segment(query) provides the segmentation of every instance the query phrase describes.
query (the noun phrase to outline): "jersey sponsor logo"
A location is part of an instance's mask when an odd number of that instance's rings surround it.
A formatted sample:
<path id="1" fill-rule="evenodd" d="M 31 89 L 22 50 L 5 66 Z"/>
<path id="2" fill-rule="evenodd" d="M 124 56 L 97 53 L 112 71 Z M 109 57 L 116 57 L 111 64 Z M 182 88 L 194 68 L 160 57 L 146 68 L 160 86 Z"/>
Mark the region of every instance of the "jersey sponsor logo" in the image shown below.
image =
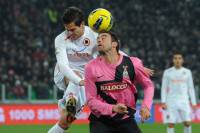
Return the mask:
<path id="1" fill-rule="evenodd" d="M 89 46 L 90 44 L 90 39 L 89 38 L 85 38 L 83 41 L 84 46 Z"/>
<path id="2" fill-rule="evenodd" d="M 129 86 L 128 85 L 127 83 L 123 83 L 119 82 L 121 83 L 110 83 L 101 85 L 100 88 L 102 91 L 108 91 L 121 90 L 125 89 Z"/>
<path id="3" fill-rule="evenodd" d="M 77 52 L 73 54 L 67 54 L 70 56 L 83 57 L 89 57 L 91 55 L 88 53 L 79 53 Z"/>
<path id="4" fill-rule="evenodd" d="M 170 80 L 174 83 L 183 83 L 187 81 L 183 79 L 173 79 L 175 80 Z"/>

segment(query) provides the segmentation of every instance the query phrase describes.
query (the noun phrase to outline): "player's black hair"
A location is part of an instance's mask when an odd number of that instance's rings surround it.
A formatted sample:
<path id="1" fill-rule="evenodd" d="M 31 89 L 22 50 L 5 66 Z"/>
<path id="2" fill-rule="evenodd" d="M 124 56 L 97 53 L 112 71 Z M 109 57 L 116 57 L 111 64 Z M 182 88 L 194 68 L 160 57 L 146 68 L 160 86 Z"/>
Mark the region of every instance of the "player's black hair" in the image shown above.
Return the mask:
<path id="1" fill-rule="evenodd" d="M 105 33 L 107 33 L 111 35 L 111 37 L 112 41 L 117 43 L 117 47 L 116 48 L 117 52 L 119 52 L 120 46 L 120 40 L 118 38 L 117 34 L 113 31 L 102 31 L 98 34 Z"/>
<path id="2" fill-rule="evenodd" d="M 68 24 L 74 22 L 76 26 L 80 26 L 81 24 L 84 20 L 84 15 L 81 9 L 80 9 L 76 7 L 68 7 L 65 11 L 62 17 L 62 19 L 64 24 Z"/>
<path id="3" fill-rule="evenodd" d="M 175 55 L 179 55 L 183 56 L 183 53 L 181 51 L 175 50 L 177 51 L 173 51 L 173 57 Z"/>

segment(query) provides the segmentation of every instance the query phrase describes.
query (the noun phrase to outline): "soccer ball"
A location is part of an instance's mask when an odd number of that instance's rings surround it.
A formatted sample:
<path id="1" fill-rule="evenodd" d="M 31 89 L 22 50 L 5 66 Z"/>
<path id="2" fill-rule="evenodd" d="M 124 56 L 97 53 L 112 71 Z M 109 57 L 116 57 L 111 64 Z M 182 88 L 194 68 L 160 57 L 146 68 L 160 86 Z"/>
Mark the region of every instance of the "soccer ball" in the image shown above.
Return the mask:
<path id="1" fill-rule="evenodd" d="M 93 10 L 89 15 L 88 20 L 88 24 L 90 28 L 97 32 L 105 31 L 109 31 L 112 28 L 113 24 L 113 20 L 112 15 L 108 10 L 101 8 L 100 8 Z"/>

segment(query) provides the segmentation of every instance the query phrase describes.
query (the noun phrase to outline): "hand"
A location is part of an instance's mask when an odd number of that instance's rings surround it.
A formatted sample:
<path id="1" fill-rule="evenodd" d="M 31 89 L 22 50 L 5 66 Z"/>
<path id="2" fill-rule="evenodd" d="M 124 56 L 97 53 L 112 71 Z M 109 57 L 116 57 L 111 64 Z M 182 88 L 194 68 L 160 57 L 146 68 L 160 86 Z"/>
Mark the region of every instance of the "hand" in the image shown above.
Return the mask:
<path id="1" fill-rule="evenodd" d="M 191 105 L 192 109 L 193 111 L 194 109 L 194 111 L 198 109 L 198 106 L 196 105 Z"/>
<path id="2" fill-rule="evenodd" d="M 162 103 L 161 106 L 162 109 L 165 110 L 167 109 L 167 105 L 164 103 Z"/>
<path id="3" fill-rule="evenodd" d="M 78 77 L 82 78 L 82 76 L 80 72 L 75 70 L 73 70 L 77 76 L 80 76 Z"/>
<path id="4" fill-rule="evenodd" d="M 82 80 L 79 82 L 79 86 L 84 86 L 84 80 Z"/>
<path id="5" fill-rule="evenodd" d="M 74 71 L 78 77 L 79 76 L 81 79 L 82 77 L 82 76 L 80 72 L 75 70 Z M 82 80 L 79 82 L 79 86 L 84 86 L 84 80 Z"/>
<path id="6" fill-rule="evenodd" d="M 153 76 L 154 74 L 154 70 L 144 67 L 145 73 L 149 75 L 149 76 Z"/>
<path id="7" fill-rule="evenodd" d="M 127 108 L 124 104 L 118 103 L 119 104 L 113 105 L 112 111 L 116 113 L 124 114 L 128 113 Z"/>
<path id="8" fill-rule="evenodd" d="M 67 86 L 70 80 L 66 77 L 64 77 L 64 84 Z M 75 70 L 73 70 L 74 73 L 81 78 L 82 78 L 82 76 L 80 72 Z M 80 86 L 84 86 L 84 81 L 81 80 L 79 83 Z"/>
<path id="9" fill-rule="evenodd" d="M 146 121 L 149 117 L 150 119 L 150 112 L 148 108 L 146 107 L 142 107 L 140 111 L 141 119 L 141 120 L 143 123 L 145 119 Z"/>

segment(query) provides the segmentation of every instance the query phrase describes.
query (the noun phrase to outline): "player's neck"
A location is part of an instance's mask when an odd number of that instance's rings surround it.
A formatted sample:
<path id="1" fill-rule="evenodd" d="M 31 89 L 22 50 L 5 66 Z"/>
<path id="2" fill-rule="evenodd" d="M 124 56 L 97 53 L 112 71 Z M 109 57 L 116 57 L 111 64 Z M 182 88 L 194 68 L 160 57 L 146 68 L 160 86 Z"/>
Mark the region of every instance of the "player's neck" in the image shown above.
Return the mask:
<path id="1" fill-rule="evenodd" d="M 181 66 L 174 66 L 176 70 L 177 69 L 181 69 L 183 67 Z"/>
<path id="2" fill-rule="evenodd" d="M 106 62 L 110 64 L 117 64 L 120 58 L 120 54 L 117 52 L 109 52 L 105 54 L 104 57 Z"/>
<path id="3" fill-rule="evenodd" d="M 85 26 L 84 26 L 81 33 L 80 32 L 80 37 L 77 39 L 79 39 L 84 35 L 85 31 Z"/>
<path id="4" fill-rule="evenodd" d="M 85 26 L 84 26 L 81 33 L 80 32 L 80 36 L 76 39 L 74 40 L 78 40 L 84 35 L 85 31 Z"/>
<path id="5" fill-rule="evenodd" d="M 80 37 L 82 37 L 84 35 L 85 31 L 85 25 L 83 28 L 83 31 Z"/>

